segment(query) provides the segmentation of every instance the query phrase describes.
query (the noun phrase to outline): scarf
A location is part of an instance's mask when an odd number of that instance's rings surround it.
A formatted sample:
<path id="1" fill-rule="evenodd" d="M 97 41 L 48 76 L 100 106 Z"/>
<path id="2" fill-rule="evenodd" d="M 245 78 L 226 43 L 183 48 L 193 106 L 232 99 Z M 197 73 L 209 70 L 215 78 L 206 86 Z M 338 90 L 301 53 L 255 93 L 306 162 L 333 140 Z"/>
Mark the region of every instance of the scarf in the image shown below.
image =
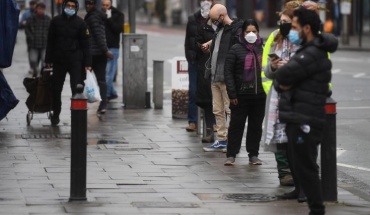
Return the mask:
<path id="1" fill-rule="evenodd" d="M 258 35 L 258 37 L 255 43 L 253 44 L 248 43 L 244 38 L 244 34 L 242 32 L 243 37 L 241 37 L 242 42 L 245 46 L 247 50 L 249 50 L 245 58 L 244 65 L 243 81 L 254 85 L 256 78 L 257 68 L 261 69 L 262 53 L 262 52 L 258 50 L 257 51 L 253 48 L 256 46 L 258 47 L 262 45 L 262 40 Z"/>

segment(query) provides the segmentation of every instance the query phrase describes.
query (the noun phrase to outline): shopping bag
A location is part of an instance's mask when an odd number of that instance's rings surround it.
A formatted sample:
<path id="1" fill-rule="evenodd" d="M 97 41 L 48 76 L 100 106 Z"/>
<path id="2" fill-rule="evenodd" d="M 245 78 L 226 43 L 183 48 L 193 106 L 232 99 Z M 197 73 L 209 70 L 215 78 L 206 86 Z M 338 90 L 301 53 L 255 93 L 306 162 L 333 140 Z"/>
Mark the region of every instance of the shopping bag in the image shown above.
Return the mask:
<path id="1" fill-rule="evenodd" d="M 86 80 L 84 81 L 85 85 L 84 89 L 84 93 L 87 98 L 87 100 L 89 103 L 93 103 L 99 101 L 101 101 L 101 98 L 99 88 L 97 84 L 96 78 L 93 72 L 91 71 L 86 71 Z"/>
<path id="2" fill-rule="evenodd" d="M 18 29 L 18 22 L 20 10 L 17 5 L 15 0 L 0 0 L 0 68 L 6 68 L 10 66 L 12 62 L 13 53 L 16 40 Z"/>
<path id="3" fill-rule="evenodd" d="M 19 102 L 19 101 L 15 96 L 13 92 L 7 82 L 1 70 L 0 71 L 0 121 L 4 118 L 6 117 L 10 110 L 11 110 L 16 107 Z"/>

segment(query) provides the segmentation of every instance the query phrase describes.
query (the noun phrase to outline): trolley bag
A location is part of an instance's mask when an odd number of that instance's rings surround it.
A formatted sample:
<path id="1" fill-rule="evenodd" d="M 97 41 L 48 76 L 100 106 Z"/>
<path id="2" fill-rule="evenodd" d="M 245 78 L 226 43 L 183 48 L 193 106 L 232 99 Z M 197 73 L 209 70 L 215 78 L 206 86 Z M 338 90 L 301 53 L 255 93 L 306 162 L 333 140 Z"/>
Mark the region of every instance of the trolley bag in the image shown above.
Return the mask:
<path id="1" fill-rule="evenodd" d="M 15 96 L 13 92 L 8 84 L 6 79 L 1 70 L 0 71 L 0 121 L 4 118 L 6 117 L 10 110 L 11 110 L 16 107 L 19 101 Z"/>
<path id="2" fill-rule="evenodd" d="M 10 66 L 12 62 L 13 53 L 18 29 L 18 22 L 20 10 L 18 8 L 15 0 L 0 0 L 0 68 L 6 68 Z"/>
<path id="3" fill-rule="evenodd" d="M 45 71 L 45 69 L 44 68 L 41 72 L 41 77 L 33 78 L 25 78 L 23 82 L 24 85 L 28 93 L 30 93 L 30 94 L 26 101 L 27 108 L 32 112 L 43 113 L 51 111 L 52 107 L 52 101 L 51 78 L 51 72 L 49 71 Z"/>

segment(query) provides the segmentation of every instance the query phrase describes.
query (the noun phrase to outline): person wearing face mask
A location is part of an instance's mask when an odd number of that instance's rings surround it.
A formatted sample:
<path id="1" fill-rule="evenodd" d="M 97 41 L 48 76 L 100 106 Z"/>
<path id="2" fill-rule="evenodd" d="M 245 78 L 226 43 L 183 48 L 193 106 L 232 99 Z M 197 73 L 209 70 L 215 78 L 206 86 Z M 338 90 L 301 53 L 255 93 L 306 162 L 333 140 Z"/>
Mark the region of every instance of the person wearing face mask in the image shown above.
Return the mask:
<path id="1" fill-rule="evenodd" d="M 206 135 L 202 139 L 202 143 L 213 143 L 214 141 L 215 121 L 215 117 L 213 113 L 212 106 L 212 100 L 211 83 L 210 79 L 205 79 L 205 71 L 207 66 L 210 58 L 210 54 L 209 49 L 203 52 L 202 48 L 208 45 L 214 36 L 215 32 L 215 28 L 210 19 L 208 21 L 199 27 L 198 31 L 198 35 L 197 40 L 198 48 L 197 52 L 198 58 L 197 85 L 196 92 L 196 102 L 197 106 L 203 109 L 204 113 L 204 118 L 206 126 Z"/>
<path id="2" fill-rule="evenodd" d="M 208 19 L 211 6 L 213 4 L 213 0 L 200 0 L 200 10 L 189 16 L 186 28 L 185 42 L 184 44 L 185 52 L 185 56 L 188 62 L 189 87 L 188 94 L 188 125 L 186 128 L 187 131 L 192 132 L 197 129 L 197 115 L 196 96 L 197 78 L 197 74 L 199 57 L 197 51 L 199 48 L 197 42 L 198 30 L 202 24 L 206 23 Z"/>
<path id="3" fill-rule="evenodd" d="M 226 7 L 221 4 L 215 4 L 211 9 L 210 14 L 210 18 L 213 26 L 216 26 L 216 33 L 211 41 L 201 45 L 201 49 L 204 51 L 209 51 L 211 56 L 210 61 L 209 59 L 210 65 L 205 74 L 205 78 L 209 79 L 211 83 L 213 110 L 216 119 L 217 139 L 213 144 L 202 148 L 207 152 L 226 152 L 227 146 L 227 135 L 228 124 L 227 122 L 230 118 L 230 107 L 229 109 L 230 102 L 226 88 L 224 71 L 226 56 L 231 46 L 237 43 L 239 35 L 242 31 L 243 20 L 237 19 L 231 19 L 228 15 Z"/>
<path id="4" fill-rule="evenodd" d="M 90 33 L 84 20 L 77 15 L 79 4 L 77 0 L 65 0 L 62 5 L 62 14 L 56 16 L 51 20 L 48 33 L 45 59 L 45 63 L 48 68 L 53 68 L 52 83 L 52 88 L 53 102 L 52 107 L 53 113 L 51 117 L 51 125 L 59 125 L 62 102 L 61 101 L 61 95 L 65 79 L 67 72 L 70 76 L 70 85 L 73 96 L 76 92 L 76 88 L 77 84 L 83 84 L 84 76 L 83 70 L 91 70 L 91 59 L 89 41 Z"/>
<path id="5" fill-rule="evenodd" d="M 106 26 L 106 35 L 107 45 L 111 53 L 113 53 L 114 57 L 113 59 L 108 59 L 106 66 L 107 98 L 109 100 L 107 101 L 118 98 L 117 92 L 113 84 L 114 78 L 116 74 L 118 63 L 120 43 L 120 36 L 122 32 L 124 21 L 124 14 L 112 6 L 111 0 L 102 0 L 102 10 L 106 13 L 107 17 Z"/>
<path id="6" fill-rule="evenodd" d="M 291 43 L 302 46 L 296 52 L 294 56 L 284 65 L 276 70 L 274 85 L 275 89 L 280 93 L 278 118 L 282 123 L 286 123 L 286 132 L 288 139 L 288 145 L 287 149 L 288 155 L 292 168 L 293 177 L 297 177 L 299 183 L 307 197 L 308 206 L 312 215 L 320 215 L 325 214 L 325 208 L 323 201 L 320 178 L 319 177 L 319 169 L 317 164 L 318 146 L 322 140 L 324 128 L 326 124 L 325 107 L 326 101 L 329 91 L 329 85 L 332 75 L 331 73 L 332 63 L 328 57 L 328 52 L 332 53 L 336 51 L 339 43 L 333 34 L 320 33 L 320 26 L 321 22 L 318 15 L 315 11 L 306 9 L 303 7 L 293 11 L 292 27 L 289 33 L 289 39 Z"/>
<path id="7" fill-rule="evenodd" d="M 264 89 L 267 95 L 265 116 L 266 116 L 264 125 L 263 142 L 265 151 L 273 151 L 275 154 L 275 158 L 277 163 L 278 175 L 281 186 L 293 186 L 294 182 L 290 170 L 285 148 L 287 141 L 282 138 L 287 136 L 277 136 L 278 132 L 275 132 L 274 127 L 278 120 L 276 116 L 277 106 L 277 100 L 278 96 L 276 91 L 273 92 L 272 81 L 268 81 L 274 79 L 275 71 L 277 67 L 287 62 L 299 46 L 296 46 L 290 42 L 288 36 L 291 26 L 291 22 L 294 9 L 285 9 L 279 13 L 280 19 L 278 22 L 279 29 L 273 31 L 266 43 L 263 54 L 262 63 L 263 70 L 267 80 L 264 83 Z M 272 53 L 276 54 L 276 57 L 268 57 Z"/>
<path id="8" fill-rule="evenodd" d="M 246 121 L 248 118 L 248 125 L 246 137 L 246 149 L 248 153 L 249 160 L 249 164 L 254 165 L 261 165 L 262 161 L 258 158 L 260 143 L 262 132 L 262 124 L 264 117 L 264 112 L 266 99 L 266 95 L 263 89 L 261 76 L 262 46 L 263 42 L 259 35 L 259 26 L 255 20 L 249 19 L 244 22 L 242 27 L 243 31 L 239 36 L 238 42 L 230 48 L 226 58 L 224 70 L 227 93 L 230 100 L 231 117 L 228 132 L 228 141 L 226 154 L 227 158 L 225 165 L 234 165 L 236 156 L 240 150 Z"/>

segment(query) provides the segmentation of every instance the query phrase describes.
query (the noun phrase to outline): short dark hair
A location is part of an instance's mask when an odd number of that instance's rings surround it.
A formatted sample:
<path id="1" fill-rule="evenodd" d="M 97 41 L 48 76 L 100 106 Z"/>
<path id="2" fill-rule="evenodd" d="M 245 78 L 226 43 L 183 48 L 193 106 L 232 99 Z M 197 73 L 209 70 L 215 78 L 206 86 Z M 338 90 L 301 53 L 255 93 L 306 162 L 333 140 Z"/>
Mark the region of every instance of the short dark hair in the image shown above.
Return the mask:
<path id="1" fill-rule="evenodd" d="M 248 19 L 246 20 L 245 20 L 242 26 L 242 30 L 244 31 L 246 30 L 248 26 L 253 25 L 251 26 L 255 26 L 256 29 L 259 33 L 259 27 L 256 21 L 252 19 Z"/>
<path id="2" fill-rule="evenodd" d="M 37 3 L 36 0 L 31 0 L 29 3 L 29 5 L 35 5 Z"/>
<path id="3" fill-rule="evenodd" d="M 301 26 L 302 27 L 306 25 L 309 25 L 314 36 L 316 36 L 319 34 L 320 28 L 321 23 L 320 18 L 317 13 L 313 10 L 309 10 L 305 8 L 301 7 L 301 8 L 295 10 L 293 14 L 293 17 L 297 17 L 297 20 L 298 22 Z"/>
<path id="4" fill-rule="evenodd" d="M 40 2 L 36 4 L 36 8 L 40 7 L 41 8 L 46 8 L 46 5 L 42 2 Z"/>

